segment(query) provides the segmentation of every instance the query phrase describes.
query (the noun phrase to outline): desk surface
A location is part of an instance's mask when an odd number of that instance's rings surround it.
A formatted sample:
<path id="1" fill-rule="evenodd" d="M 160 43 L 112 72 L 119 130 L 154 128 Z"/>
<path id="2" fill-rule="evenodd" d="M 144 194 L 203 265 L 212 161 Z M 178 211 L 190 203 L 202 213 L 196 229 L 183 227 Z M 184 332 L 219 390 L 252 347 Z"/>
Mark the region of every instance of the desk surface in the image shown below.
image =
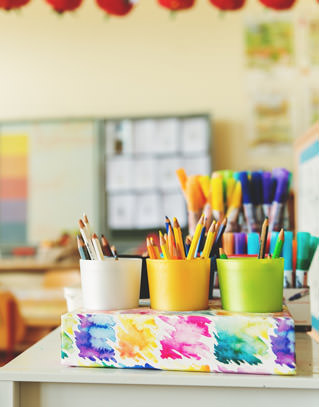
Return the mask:
<path id="1" fill-rule="evenodd" d="M 150 370 L 122 369 L 65 367 L 60 364 L 60 328 L 57 329 L 41 340 L 8 364 L 0 369 L 0 381 L 27 382 L 83 383 L 131 384 L 138 385 L 188 386 L 272 388 L 301 389 L 314 389 L 319 390 L 319 344 L 315 343 L 306 333 L 296 333 L 297 376 L 284 376 L 233 374 L 190 372 L 156 371 Z"/>

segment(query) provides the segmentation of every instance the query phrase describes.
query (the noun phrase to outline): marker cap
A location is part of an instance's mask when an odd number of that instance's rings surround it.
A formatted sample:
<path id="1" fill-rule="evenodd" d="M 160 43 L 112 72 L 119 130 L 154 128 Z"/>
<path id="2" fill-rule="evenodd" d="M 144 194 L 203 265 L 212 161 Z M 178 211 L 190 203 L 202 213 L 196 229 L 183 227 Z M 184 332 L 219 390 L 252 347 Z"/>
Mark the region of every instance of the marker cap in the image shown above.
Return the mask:
<path id="1" fill-rule="evenodd" d="M 258 255 L 259 251 L 259 234 L 255 232 L 253 232 L 247 234 L 247 254 L 250 255 Z"/>
<path id="2" fill-rule="evenodd" d="M 297 232 L 297 261 L 296 268 L 300 270 L 308 270 L 310 263 L 309 264 L 310 250 L 310 237 L 311 237 L 310 233 L 306 232 Z"/>

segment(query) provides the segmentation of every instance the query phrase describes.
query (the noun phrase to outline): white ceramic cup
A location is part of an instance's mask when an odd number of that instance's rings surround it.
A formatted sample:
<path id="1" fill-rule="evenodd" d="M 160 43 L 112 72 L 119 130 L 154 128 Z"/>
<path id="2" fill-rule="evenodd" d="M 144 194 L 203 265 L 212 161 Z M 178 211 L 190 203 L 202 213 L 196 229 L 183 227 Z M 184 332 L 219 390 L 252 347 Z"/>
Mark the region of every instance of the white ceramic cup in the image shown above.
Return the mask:
<path id="1" fill-rule="evenodd" d="M 136 258 L 118 258 L 118 260 L 106 257 L 104 260 L 80 260 L 81 281 L 83 298 L 83 305 L 86 310 L 108 310 L 138 308 L 139 304 L 140 285 L 141 279 L 142 259 Z"/>
<path id="2" fill-rule="evenodd" d="M 74 310 L 82 308 L 83 304 L 82 297 L 82 291 L 80 286 L 67 286 L 65 287 L 64 288 L 64 298 L 66 299 L 67 307 L 68 312 L 74 311 Z"/>

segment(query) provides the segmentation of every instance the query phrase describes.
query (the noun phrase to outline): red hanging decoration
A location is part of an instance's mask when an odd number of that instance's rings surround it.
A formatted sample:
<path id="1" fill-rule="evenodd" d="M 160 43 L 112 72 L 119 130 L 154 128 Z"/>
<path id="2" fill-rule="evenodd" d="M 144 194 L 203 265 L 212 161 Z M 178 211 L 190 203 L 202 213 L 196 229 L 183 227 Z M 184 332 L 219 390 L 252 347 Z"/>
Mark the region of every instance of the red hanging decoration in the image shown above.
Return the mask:
<path id="1" fill-rule="evenodd" d="M 61 14 L 67 11 L 73 11 L 79 7 L 81 5 L 82 1 L 83 0 L 46 0 L 47 3 L 51 5 L 54 10 L 58 13 Z"/>
<path id="2" fill-rule="evenodd" d="M 195 0 L 158 0 L 158 3 L 163 7 L 173 11 L 176 11 L 188 9 L 194 6 Z"/>
<path id="3" fill-rule="evenodd" d="M 277 10 L 284 10 L 289 9 L 294 5 L 295 1 L 296 0 L 259 0 L 264 6 Z"/>
<path id="4" fill-rule="evenodd" d="M 26 4 L 30 2 L 30 0 L 0 0 L 0 8 L 5 10 L 9 11 L 13 9 L 17 9 L 22 7 L 26 5 Z"/>
<path id="5" fill-rule="evenodd" d="M 245 0 L 209 0 L 211 4 L 212 4 L 221 10 L 226 11 L 234 10 L 238 10 L 242 8 L 244 6 L 245 2 Z"/>
<path id="6" fill-rule="evenodd" d="M 117 16 L 124 16 L 128 14 L 132 9 L 137 0 L 96 0 L 97 5 L 107 13 L 107 14 Z"/>

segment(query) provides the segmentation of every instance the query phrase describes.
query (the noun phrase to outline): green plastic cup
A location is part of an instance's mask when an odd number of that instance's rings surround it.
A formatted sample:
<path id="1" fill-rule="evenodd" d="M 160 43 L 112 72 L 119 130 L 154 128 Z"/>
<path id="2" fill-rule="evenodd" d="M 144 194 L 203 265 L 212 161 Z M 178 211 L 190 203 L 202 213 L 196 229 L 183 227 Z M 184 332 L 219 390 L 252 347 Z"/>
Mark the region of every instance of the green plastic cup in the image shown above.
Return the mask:
<path id="1" fill-rule="evenodd" d="M 238 312 L 246 312 L 261 313 L 278 312 L 282 311 L 283 297 L 284 258 L 269 259 L 247 258 L 231 258 L 229 259 L 217 259 L 217 268 L 221 295 L 222 307 L 224 310 Z"/>

